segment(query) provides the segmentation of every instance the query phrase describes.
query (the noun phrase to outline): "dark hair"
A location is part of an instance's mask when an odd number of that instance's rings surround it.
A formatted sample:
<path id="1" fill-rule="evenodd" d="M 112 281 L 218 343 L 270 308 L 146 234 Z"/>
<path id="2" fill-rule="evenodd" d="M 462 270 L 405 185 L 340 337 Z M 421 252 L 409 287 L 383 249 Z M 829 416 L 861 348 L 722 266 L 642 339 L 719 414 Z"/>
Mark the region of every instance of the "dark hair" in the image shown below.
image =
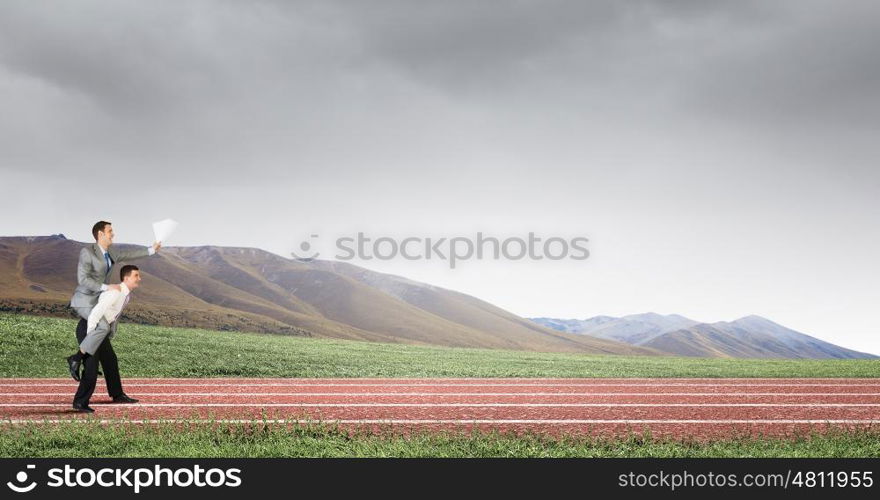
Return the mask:
<path id="1" fill-rule="evenodd" d="M 121 281 L 125 279 L 131 272 L 135 271 L 139 271 L 138 267 L 134 265 L 126 265 L 121 268 L 120 273 L 120 279 Z"/>
<path id="2" fill-rule="evenodd" d="M 104 229 L 107 225 L 111 225 L 111 223 L 106 221 L 99 221 L 93 225 L 92 232 L 93 236 L 96 241 L 98 240 L 98 233 L 102 231 L 104 231 Z"/>

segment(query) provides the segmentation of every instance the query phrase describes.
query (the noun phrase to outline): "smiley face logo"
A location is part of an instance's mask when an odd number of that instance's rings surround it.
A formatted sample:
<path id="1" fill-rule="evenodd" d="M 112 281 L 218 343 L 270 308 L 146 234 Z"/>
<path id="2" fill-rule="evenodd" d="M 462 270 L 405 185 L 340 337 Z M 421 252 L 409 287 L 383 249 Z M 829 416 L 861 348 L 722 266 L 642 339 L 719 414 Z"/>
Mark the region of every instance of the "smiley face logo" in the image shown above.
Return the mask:
<path id="1" fill-rule="evenodd" d="M 301 256 L 295 252 L 291 252 L 292 257 L 299 261 L 307 262 L 313 260 L 318 257 L 320 253 L 316 251 L 313 255 Z M 299 248 L 302 252 L 307 253 L 312 249 L 312 244 L 307 240 L 300 243 Z M 319 234 L 311 234 L 309 239 L 318 238 Z"/>
<path id="2" fill-rule="evenodd" d="M 16 482 L 7 482 L 7 486 L 14 491 L 18 493 L 22 493 L 29 492 L 37 486 L 37 482 L 31 482 L 30 484 L 24 485 L 24 484 L 28 479 L 28 473 L 25 471 L 19 471 L 15 478 Z M 28 469 L 35 469 L 35 465 L 30 464 L 25 467 Z"/>

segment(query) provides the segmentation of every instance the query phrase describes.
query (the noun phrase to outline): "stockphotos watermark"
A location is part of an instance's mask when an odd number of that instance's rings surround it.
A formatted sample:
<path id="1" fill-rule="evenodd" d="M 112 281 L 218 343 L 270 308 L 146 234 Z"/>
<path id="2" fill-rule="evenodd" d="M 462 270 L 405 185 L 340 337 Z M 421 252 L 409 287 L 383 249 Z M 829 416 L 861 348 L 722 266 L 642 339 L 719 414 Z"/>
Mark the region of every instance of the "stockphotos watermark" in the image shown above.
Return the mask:
<path id="1" fill-rule="evenodd" d="M 586 237 L 565 238 L 560 236 L 540 237 L 531 231 L 524 236 L 497 237 L 478 232 L 471 236 L 431 237 L 414 236 L 400 237 L 383 236 L 375 237 L 359 232 L 354 236 L 341 236 L 335 238 L 336 253 L 333 257 L 338 260 L 391 260 L 401 258 L 412 261 L 423 260 L 442 260 L 447 262 L 450 269 L 455 269 L 461 262 L 475 259 L 508 260 L 512 261 L 527 260 L 586 260 L 591 255 L 586 246 L 589 241 Z M 316 259 L 323 253 L 317 249 L 321 235 L 314 233 L 299 244 L 298 250 L 290 253 L 295 259 L 305 261 Z"/>
<path id="2" fill-rule="evenodd" d="M 241 485 L 241 470 L 236 468 L 204 468 L 197 464 L 190 467 L 169 468 L 160 466 L 131 468 L 103 468 L 97 469 L 86 467 L 77 468 L 67 464 L 62 467 L 51 468 L 46 471 L 46 479 L 43 483 L 32 479 L 28 471 L 34 470 L 37 466 L 28 463 L 25 470 L 18 472 L 13 481 L 7 482 L 7 487 L 15 493 L 28 493 L 42 484 L 50 488 L 74 487 L 85 488 L 97 487 L 106 488 L 123 488 L 132 490 L 136 493 L 140 493 L 142 489 L 152 487 L 209 487 L 213 488 L 224 487 L 235 488 Z"/>

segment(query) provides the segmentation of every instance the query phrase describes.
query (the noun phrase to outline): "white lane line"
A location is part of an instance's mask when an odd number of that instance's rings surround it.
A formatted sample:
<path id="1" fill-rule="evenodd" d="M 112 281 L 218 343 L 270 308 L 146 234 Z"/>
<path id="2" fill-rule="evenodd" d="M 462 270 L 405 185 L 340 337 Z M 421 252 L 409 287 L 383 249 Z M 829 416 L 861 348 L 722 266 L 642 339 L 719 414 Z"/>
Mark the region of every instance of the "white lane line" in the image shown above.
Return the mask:
<path id="1" fill-rule="evenodd" d="M 692 420 L 670 419 L 653 420 L 611 419 L 582 419 L 560 420 L 532 419 L 511 419 L 507 420 L 483 419 L 450 420 L 436 419 L 356 419 L 352 420 L 340 419 L 318 420 L 278 419 L 181 419 L 177 418 L 161 419 L 95 419 L 86 417 L 74 419 L 14 419 L 0 420 L 0 424 L 53 424 L 78 422 L 108 424 L 115 423 L 133 423 L 137 424 L 152 423 L 203 423 L 207 424 L 222 423 L 309 424 L 456 424 L 460 425 L 481 424 L 509 425 L 514 424 L 580 425 L 591 424 L 760 424 L 764 425 L 771 424 L 880 424 L 880 419 L 802 419 L 720 420 Z"/>
<path id="2" fill-rule="evenodd" d="M 812 393 L 792 393 L 784 392 L 780 393 L 738 392 L 729 393 L 723 392 L 702 393 L 690 392 L 681 393 L 677 392 L 662 393 L 654 392 L 643 393 L 613 392 L 518 392 L 511 393 L 463 392 L 245 392 L 153 392 L 149 393 L 132 391 L 132 395 L 145 396 L 171 396 L 176 397 L 199 396 L 292 396 L 313 397 L 342 396 L 365 397 L 388 396 L 567 396 L 694 396 L 822 396 L 880 396 L 880 392 L 864 393 Z M 71 396 L 73 392 L 13 392 L 11 393 L 0 393 L 0 396 Z M 106 394 L 96 394 L 96 396 L 106 396 Z"/>
<path id="3" fill-rule="evenodd" d="M 496 407 L 801 407 L 805 408 L 816 407 L 880 407 L 878 403 L 813 403 L 809 404 L 795 403 L 137 403 L 113 407 L 118 408 L 143 407 L 344 407 Z M 68 403 L 0 403 L 0 407 L 67 407 Z M 94 403 L 99 405 L 103 407 L 103 403 Z"/>
<path id="4" fill-rule="evenodd" d="M 149 383 L 135 382 L 126 380 L 125 385 L 133 387 L 260 387 L 875 387 L 880 387 L 880 383 L 849 384 L 841 383 L 801 383 L 779 384 L 727 383 L 467 383 L 461 384 L 439 383 L 304 383 L 297 382 L 289 383 L 254 383 L 250 382 L 232 383 Z M 60 386 L 69 387 L 77 384 L 72 380 L 67 383 L 28 383 L 8 384 L 7 387 L 48 386 Z"/>

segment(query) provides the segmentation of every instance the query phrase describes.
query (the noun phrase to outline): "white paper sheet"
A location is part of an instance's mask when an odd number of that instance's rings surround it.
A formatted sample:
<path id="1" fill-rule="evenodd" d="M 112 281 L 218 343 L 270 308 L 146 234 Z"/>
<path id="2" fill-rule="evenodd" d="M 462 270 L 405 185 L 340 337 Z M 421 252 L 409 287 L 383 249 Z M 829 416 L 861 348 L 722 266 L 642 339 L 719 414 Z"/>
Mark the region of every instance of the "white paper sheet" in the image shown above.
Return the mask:
<path id="1" fill-rule="evenodd" d="M 160 242 L 164 245 L 173 232 L 177 229 L 178 223 L 171 219 L 167 219 L 152 223 L 156 242 Z"/>

